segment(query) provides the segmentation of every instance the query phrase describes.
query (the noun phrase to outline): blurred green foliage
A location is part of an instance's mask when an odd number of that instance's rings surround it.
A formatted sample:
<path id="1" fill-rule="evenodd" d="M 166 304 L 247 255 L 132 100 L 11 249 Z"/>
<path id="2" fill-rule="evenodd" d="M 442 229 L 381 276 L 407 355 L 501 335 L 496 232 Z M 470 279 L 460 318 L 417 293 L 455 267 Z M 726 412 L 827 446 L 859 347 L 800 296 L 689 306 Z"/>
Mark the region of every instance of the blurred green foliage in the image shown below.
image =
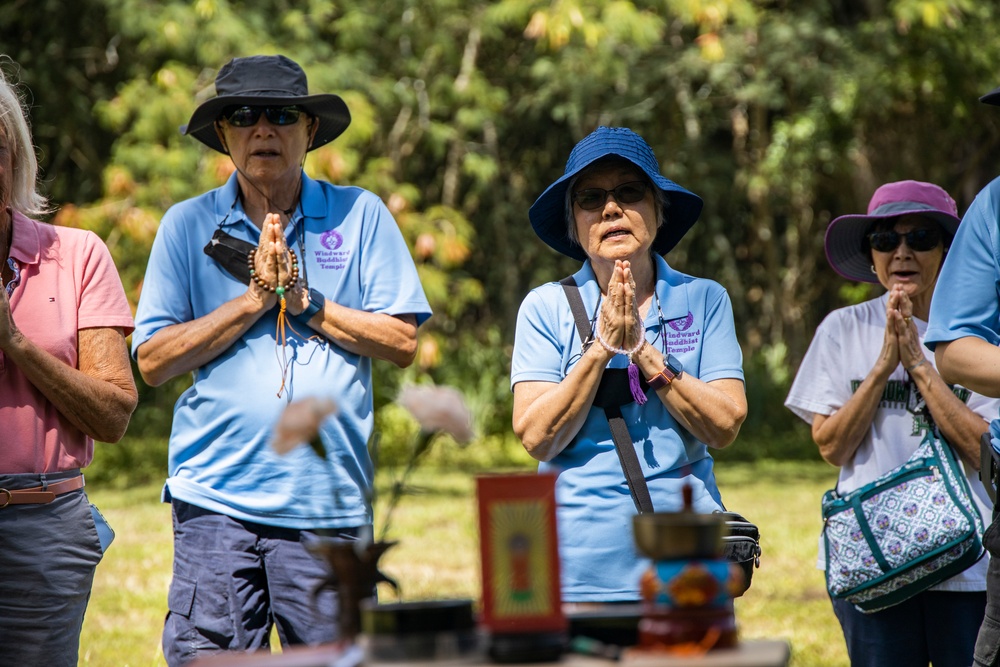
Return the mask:
<path id="1" fill-rule="evenodd" d="M 816 456 L 804 425 L 782 407 L 784 394 L 818 321 L 831 309 L 872 296 L 870 288 L 845 285 L 824 262 L 823 231 L 834 215 L 864 210 L 871 192 L 881 183 L 909 177 L 938 182 L 964 207 L 1000 167 L 993 156 L 1000 137 L 1000 115 L 976 101 L 995 84 L 1000 45 L 993 35 L 1000 7 L 971 0 L 308 0 L 76 0 L 15 0 L 0 5 L 0 42 L 29 98 L 46 188 L 60 208 L 55 222 L 94 229 L 108 242 L 133 304 L 141 290 L 146 257 L 160 217 L 169 205 L 222 183 L 232 170 L 228 160 L 177 132 L 199 102 L 213 95 L 214 74 L 231 56 L 281 52 L 304 65 L 312 90 L 341 93 L 354 121 L 342 138 L 310 154 L 305 169 L 315 177 L 369 188 L 386 201 L 412 250 L 436 316 L 422 328 L 417 363 L 404 371 L 376 363 L 376 418 L 388 441 L 402 426 L 388 407 L 402 382 L 448 383 L 462 390 L 475 413 L 483 441 L 484 461 L 518 463 L 524 456 L 510 437 L 509 356 L 518 304 L 531 286 L 572 273 L 577 265 L 540 244 L 527 223 L 526 209 L 561 170 L 572 146 L 599 124 L 631 126 L 654 146 L 664 174 L 704 197 L 701 221 L 667 257 L 675 268 L 721 282 L 730 292 L 746 364 L 751 413 L 738 442 L 719 457 Z M 169 425 L 173 400 L 189 380 L 180 378 L 156 389 L 143 386 L 129 437 L 163 437 Z"/>

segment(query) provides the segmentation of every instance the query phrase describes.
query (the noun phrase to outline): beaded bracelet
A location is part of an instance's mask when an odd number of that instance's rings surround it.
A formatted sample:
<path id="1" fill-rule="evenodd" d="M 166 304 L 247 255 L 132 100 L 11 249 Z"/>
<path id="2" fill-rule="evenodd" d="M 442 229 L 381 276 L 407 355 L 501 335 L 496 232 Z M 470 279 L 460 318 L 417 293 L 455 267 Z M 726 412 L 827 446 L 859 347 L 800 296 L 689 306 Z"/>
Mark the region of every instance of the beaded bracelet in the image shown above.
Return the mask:
<path id="1" fill-rule="evenodd" d="M 292 267 L 289 275 L 289 279 L 285 285 L 279 285 L 275 287 L 270 286 L 267 282 L 256 273 L 255 266 L 255 261 L 256 253 L 258 248 L 256 247 L 249 252 L 247 261 L 250 275 L 260 288 L 266 291 L 272 292 L 280 297 L 293 288 L 297 284 L 299 275 L 298 259 L 293 249 L 288 250 L 290 254 Z"/>
<path id="2" fill-rule="evenodd" d="M 638 353 L 647 342 L 644 335 L 642 336 L 634 347 L 630 349 L 618 348 L 610 346 L 603 338 L 600 333 L 602 314 L 599 310 L 593 333 L 594 338 L 604 349 L 613 354 L 622 354 L 628 357 L 629 363 L 627 370 L 630 393 L 637 404 L 644 405 L 647 399 L 642 389 L 639 374 L 638 368 L 633 358 L 636 353 Z"/>
<path id="3" fill-rule="evenodd" d="M 618 348 L 610 346 L 603 338 L 600 333 L 601 325 L 601 320 L 602 314 L 599 312 L 596 324 L 593 332 L 594 338 L 607 352 L 614 354 L 621 354 L 627 356 L 631 360 L 632 356 L 638 352 L 646 341 L 644 337 L 640 338 L 636 345 L 631 349 Z"/>
<path id="4" fill-rule="evenodd" d="M 276 328 L 276 346 L 280 346 L 277 353 L 281 367 L 281 383 L 277 395 L 280 399 L 285 389 L 288 375 L 289 363 L 286 352 L 287 340 L 286 324 L 288 327 L 286 314 L 287 308 L 286 293 L 298 284 L 299 274 L 298 259 L 294 251 L 289 248 L 290 257 L 292 266 L 286 284 L 272 287 L 258 275 L 255 269 L 255 258 L 259 246 L 249 251 L 247 260 L 250 276 L 261 289 L 274 293 L 278 297 L 279 309 Z"/>

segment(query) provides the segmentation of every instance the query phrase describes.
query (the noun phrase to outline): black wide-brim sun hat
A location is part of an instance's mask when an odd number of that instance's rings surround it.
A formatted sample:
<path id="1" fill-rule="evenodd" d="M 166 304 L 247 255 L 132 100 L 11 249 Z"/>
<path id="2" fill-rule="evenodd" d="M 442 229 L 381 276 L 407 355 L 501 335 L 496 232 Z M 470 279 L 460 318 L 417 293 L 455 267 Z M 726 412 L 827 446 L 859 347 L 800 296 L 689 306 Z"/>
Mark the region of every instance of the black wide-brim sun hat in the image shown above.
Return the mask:
<path id="1" fill-rule="evenodd" d="M 298 106 L 317 119 L 319 125 L 307 152 L 333 141 L 349 126 L 351 119 L 348 109 L 342 98 L 334 94 L 309 94 L 306 74 L 299 65 L 283 55 L 236 57 L 221 68 L 215 80 L 216 96 L 197 107 L 187 125 L 180 128 L 183 135 L 190 135 L 220 153 L 227 153 L 216 132 L 215 122 L 227 106 Z"/>
<path id="2" fill-rule="evenodd" d="M 828 261 L 837 273 L 848 279 L 861 282 L 879 283 L 878 277 L 872 270 L 872 258 L 866 235 L 876 222 L 897 218 L 906 215 L 917 215 L 936 221 L 947 235 L 953 238 L 960 224 L 956 203 L 944 189 L 934 184 L 911 180 L 882 184 L 873 194 L 870 200 L 867 214 L 853 214 L 840 216 L 831 221 L 826 231 L 824 245 Z"/>
<path id="3" fill-rule="evenodd" d="M 613 157 L 623 158 L 642 170 L 654 185 L 665 193 L 670 206 L 664 213 L 665 220 L 658 230 L 652 245 L 653 250 L 662 256 L 671 250 L 697 221 L 704 203 L 700 197 L 661 175 L 658 162 L 651 148 L 638 134 L 627 128 L 602 126 L 576 144 L 567 161 L 564 174 L 544 191 L 529 209 L 529 219 L 536 234 L 548 245 L 562 254 L 581 261 L 589 259 L 582 247 L 569 238 L 566 213 L 566 191 L 570 180 L 587 167 L 604 158 Z"/>
<path id="4" fill-rule="evenodd" d="M 1000 87 L 994 89 L 988 93 L 980 97 L 979 100 L 984 103 L 996 106 L 1000 106 Z"/>

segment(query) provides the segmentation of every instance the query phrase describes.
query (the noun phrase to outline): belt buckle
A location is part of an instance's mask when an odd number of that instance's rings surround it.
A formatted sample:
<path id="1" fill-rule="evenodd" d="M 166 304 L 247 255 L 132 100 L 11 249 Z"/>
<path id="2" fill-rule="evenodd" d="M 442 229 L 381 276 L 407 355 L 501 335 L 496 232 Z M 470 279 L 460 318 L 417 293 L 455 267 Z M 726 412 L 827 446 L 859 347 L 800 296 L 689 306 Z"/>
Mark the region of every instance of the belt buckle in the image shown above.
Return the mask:
<path id="1" fill-rule="evenodd" d="M 0 488 L 0 509 L 4 508 L 9 505 L 12 498 L 12 495 L 10 491 L 4 488 Z M 3 498 L 3 494 L 6 494 L 6 498 Z"/>

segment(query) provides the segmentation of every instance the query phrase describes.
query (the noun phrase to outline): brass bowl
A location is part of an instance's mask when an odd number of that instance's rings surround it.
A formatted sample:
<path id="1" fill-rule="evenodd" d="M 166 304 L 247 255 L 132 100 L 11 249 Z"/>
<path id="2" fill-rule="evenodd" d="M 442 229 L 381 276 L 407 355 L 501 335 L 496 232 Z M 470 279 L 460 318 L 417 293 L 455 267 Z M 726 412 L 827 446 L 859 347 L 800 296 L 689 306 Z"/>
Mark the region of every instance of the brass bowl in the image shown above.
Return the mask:
<path id="1" fill-rule="evenodd" d="M 715 559 L 722 555 L 726 527 L 725 518 L 721 513 L 703 514 L 688 511 L 672 512 L 657 512 L 640 514 L 633 516 L 633 530 L 635 543 L 639 551 L 644 555 L 655 560 L 692 559 Z"/>

